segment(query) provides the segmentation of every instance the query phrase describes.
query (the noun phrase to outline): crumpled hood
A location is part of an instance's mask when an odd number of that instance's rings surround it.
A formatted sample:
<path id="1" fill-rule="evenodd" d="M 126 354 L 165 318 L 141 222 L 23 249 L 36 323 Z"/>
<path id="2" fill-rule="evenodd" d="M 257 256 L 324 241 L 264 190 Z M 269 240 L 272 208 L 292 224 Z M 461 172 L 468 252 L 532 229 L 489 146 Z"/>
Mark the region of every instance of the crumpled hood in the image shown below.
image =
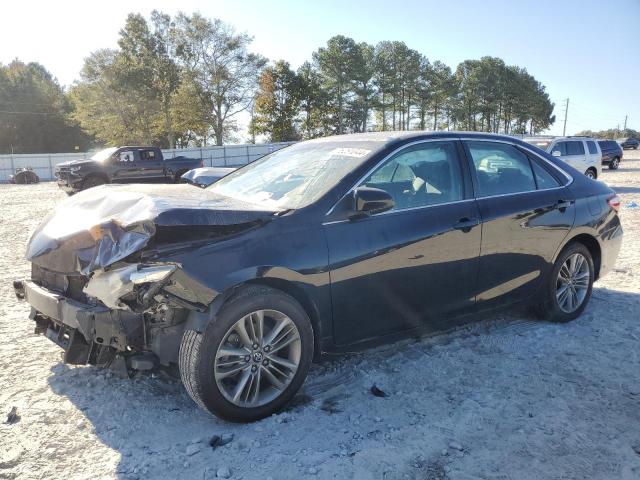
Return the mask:
<path id="1" fill-rule="evenodd" d="M 273 217 L 274 210 L 270 210 L 185 184 L 177 185 L 137 185 L 106 185 L 89 189 L 67 199 L 43 220 L 28 241 L 26 255 L 27 259 L 48 270 L 67 274 L 80 273 L 87 275 L 98 269 L 103 268 L 140 250 L 153 240 L 177 242 L 192 239 L 195 233 L 212 236 L 241 231 L 243 227 L 250 228 Z"/>

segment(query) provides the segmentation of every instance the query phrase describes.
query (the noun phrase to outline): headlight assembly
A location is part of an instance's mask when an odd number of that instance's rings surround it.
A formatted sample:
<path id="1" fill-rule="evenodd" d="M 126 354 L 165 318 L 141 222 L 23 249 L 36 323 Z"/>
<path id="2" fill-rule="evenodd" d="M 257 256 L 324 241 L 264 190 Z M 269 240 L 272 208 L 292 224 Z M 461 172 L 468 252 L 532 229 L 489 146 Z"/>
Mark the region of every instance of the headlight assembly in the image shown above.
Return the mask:
<path id="1" fill-rule="evenodd" d="M 83 290 L 85 294 L 100 300 L 108 307 L 116 309 L 122 309 L 129 310 L 129 308 L 121 299 L 126 295 L 134 291 L 134 286 L 138 286 L 144 284 L 158 284 L 159 289 L 166 280 L 176 269 L 176 265 L 153 265 L 145 266 L 136 264 L 113 270 L 96 272 L 85 286 Z M 157 290 L 151 286 L 149 290 Z"/>

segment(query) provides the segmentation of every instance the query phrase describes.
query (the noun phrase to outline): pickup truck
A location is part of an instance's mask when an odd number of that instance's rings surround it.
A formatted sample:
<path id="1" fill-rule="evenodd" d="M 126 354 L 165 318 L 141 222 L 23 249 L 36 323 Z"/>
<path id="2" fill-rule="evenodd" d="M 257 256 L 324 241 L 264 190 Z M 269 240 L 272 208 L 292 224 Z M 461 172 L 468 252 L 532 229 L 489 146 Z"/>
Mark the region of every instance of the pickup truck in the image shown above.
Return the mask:
<path id="1" fill-rule="evenodd" d="M 58 186 L 69 195 L 88 188 L 108 183 L 179 183 L 181 175 L 192 169 L 203 166 L 203 160 L 181 156 L 169 159 L 164 158 L 161 150 L 157 147 L 139 146 L 124 146 L 107 148 L 96 153 L 90 159 L 66 162 L 57 165 L 55 171 Z"/>

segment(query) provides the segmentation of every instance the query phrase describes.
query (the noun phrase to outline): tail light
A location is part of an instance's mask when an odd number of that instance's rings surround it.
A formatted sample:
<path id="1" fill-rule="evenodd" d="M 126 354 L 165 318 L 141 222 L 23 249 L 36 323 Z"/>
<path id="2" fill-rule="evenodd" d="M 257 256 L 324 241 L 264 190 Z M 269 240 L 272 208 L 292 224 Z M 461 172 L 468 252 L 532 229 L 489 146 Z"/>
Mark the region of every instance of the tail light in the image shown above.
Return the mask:
<path id="1" fill-rule="evenodd" d="M 607 199 L 607 202 L 610 207 L 611 208 L 617 212 L 619 212 L 621 201 L 620 197 L 616 194 Z"/>
<path id="2" fill-rule="evenodd" d="M 200 161 L 200 168 L 203 168 L 204 166 L 204 161 L 202 158 Z"/>

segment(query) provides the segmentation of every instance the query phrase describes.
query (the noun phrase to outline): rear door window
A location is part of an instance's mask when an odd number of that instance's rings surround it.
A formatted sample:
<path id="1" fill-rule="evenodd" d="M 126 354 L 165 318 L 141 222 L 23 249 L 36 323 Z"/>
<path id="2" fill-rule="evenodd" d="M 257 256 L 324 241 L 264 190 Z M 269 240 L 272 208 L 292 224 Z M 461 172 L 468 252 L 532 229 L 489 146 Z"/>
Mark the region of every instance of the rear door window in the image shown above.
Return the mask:
<path id="1" fill-rule="evenodd" d="M 584 146 L 582 141 L 569 141 L 564 143 L 566 143 L 566 155 L 570 156 L 571 155 L 584 155 L 585 151 Z"/>
<path id="2" fill-rule="evenodd" d="M 476 198 L 531 191 L 536 191 L 536 184 L 531 166 L 528 157 L 514 146 L 502 143 L 470 141 L 466 142 L 475 168 L 477 181 L 477 189 Z"/>
<path id="3" fill-rule="evenodd" d="M 141 160 L 146 161 L 152 161 L 156 160 L 156 154 L 155 150 L 141 150 L 140 153 Z"/>
<path id="4" fill-rule="evenodd" d="M 566 146 L 567 142 L 558 142 L 552 149 L 551 153 L 553 154 L 558 151 L 560 156 L 566 156 L 567 154 L 567 150 Z"/>
<path id="5" fill-rule="evenodd" d="M 587 146 L 590 154 L 597 154 L 597 148 L 594 141 L 587 141 Z"/>
<path id="6" fill-rule="evenodd" d="M 531 162 L 532 168 L 534 172 L 538 190 L 543 190 L 547 189 L 554 188 L 561 186 L 559 182 L 548 172 L 541 166 L 537 164 L 533 159 Z"/>

